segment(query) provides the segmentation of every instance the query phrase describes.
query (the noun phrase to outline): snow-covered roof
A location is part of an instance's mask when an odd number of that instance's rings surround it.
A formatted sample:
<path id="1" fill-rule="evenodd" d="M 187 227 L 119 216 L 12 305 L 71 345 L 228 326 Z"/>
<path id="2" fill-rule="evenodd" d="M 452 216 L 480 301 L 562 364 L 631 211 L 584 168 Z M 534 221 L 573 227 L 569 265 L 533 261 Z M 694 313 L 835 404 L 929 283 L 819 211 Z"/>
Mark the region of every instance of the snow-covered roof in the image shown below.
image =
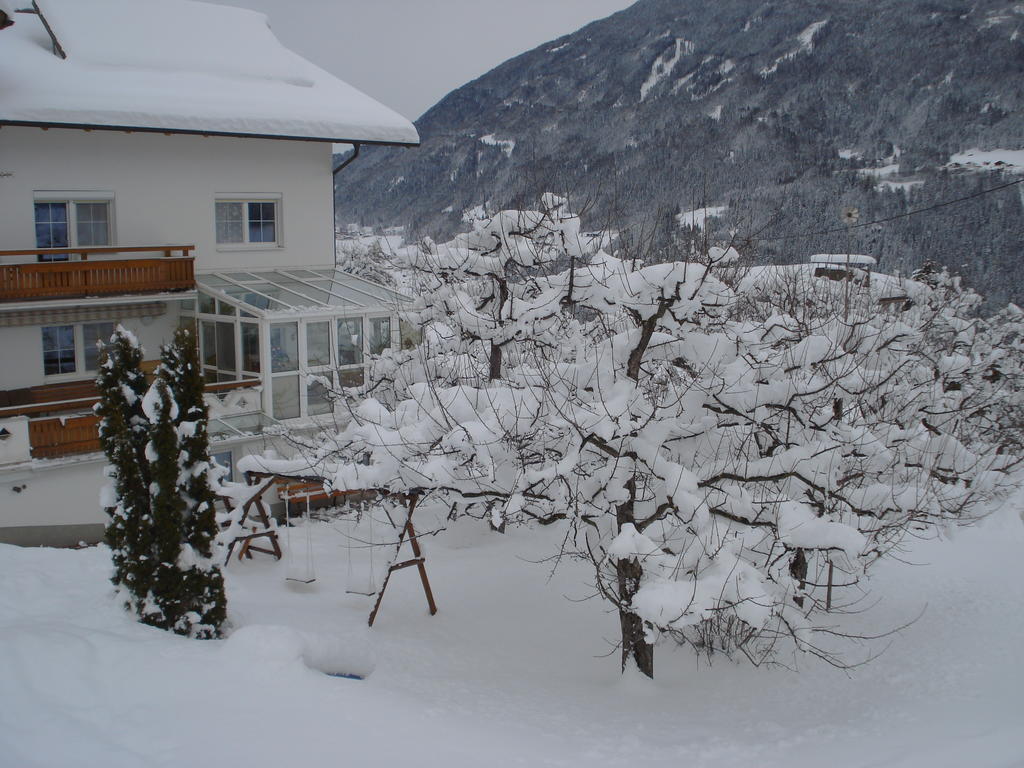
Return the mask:
<path id="1" fill-rule="evenodd" d="M 38 15 L 18 14 L 14 26 L 4 31 L 0 51 L 0 123 L 254 136 L 340 142 L 418 144 L 418 132 L 408 120 L 282 46 L 271 31 L 264 15 L 247 10 L 184 0 L 36 0 L 40 10 L 67 58 L 56 56 L 51 38 Z"/>
<path id="2" fill-rule="evenodd" d="M 867 255 L 857 254 L 815 254 L 810 257 L 810 263 L 815 264 L 849 265 L 864 266 L 876 265 L 876 258 Z"/>

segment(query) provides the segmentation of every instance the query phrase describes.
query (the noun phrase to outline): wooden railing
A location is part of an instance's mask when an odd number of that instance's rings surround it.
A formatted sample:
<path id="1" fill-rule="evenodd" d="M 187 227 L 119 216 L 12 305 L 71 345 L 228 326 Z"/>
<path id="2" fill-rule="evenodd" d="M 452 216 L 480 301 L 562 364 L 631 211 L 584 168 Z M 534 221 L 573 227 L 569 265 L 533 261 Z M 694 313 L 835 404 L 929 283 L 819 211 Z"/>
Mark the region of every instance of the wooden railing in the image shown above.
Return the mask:
<path id="1" fill-rule="evenodd" d="M 99 400 L 93 379 L 77 381 L 12 390 L 0 391 L 0 418 L 19 416 L 36 416 L 44 414 L 88 410 Z M 260 386 L 262 382 L 258 379 L 243 379 L 239 380 L 205 384 L 204 391 L 208 393 L 218 393 L 238 389 Z"/>
<path id="2" fill-rule="evenodd" d="M 100 451 L 100 443 L 98 433 L 98 417 L 90 414 L 76 417 L 44 419 L 29 421 L 28 426 L 32 458 L 54 458 L 77 454 Z"/>
<path id="3" fill-rule="evenodd" d="M 32 458 L 54 458 L 100 451 L 98 432 L 98 417 L 92 414 L 74 416 L 36 419 L 28 422 L 29 436 Z M 262 382 L 256 378 L 236 381 L 213 383 L 206 385 L 205 392 L 219 392 L 250 387 L 259 386 Z M 96 397 L 74 401 L 73 406 L 74 410 L 83 410 L 98 401 Z M 48 405 L 50 411 L 60 411 L 62 403 Z M 45 404 L 35 404 L 29 408 L 45 407 Z M 12 413 L 3 413 L 2 415 L 19 415 Z M 0 409 L 6 411 L 14 409 Z"/>
<path id="4" fill-rule="evenodd" d="M 195 289 L 194 260 L 191 254 L 193 245 L 166 245 L 160 246 L 65 248 L 19 250 L 0 250 L 0 301 L 30 300 L 170 292 Z M 43 261 L 8 263 L 11 257 L 52 257 L 78 255 L 81 261 Z M 115 258 L 88 260 L 89 255 L 99 255 L 162 252 L 162 257 L 136 258 Z"/>

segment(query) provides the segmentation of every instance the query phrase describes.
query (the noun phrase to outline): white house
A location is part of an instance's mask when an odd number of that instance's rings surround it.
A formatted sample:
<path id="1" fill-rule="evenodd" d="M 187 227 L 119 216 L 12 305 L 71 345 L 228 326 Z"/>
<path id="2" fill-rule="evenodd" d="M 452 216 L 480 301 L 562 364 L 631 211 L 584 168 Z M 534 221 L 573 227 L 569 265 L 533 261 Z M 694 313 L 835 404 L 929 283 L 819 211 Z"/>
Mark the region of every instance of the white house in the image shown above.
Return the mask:
<path id="1" fill-rule="evenodd" d="M 181 323 L 197 323 L 209 388 L 224 402 L 213 402 L 214 451 L 225 464 L 263 446 L 262 429 L 276 421 L 299 425 L 330 415 L 322 386 L 306 376 L 316 373 L 342 385 L 360 382 L 366 357 L 397 341 L 396 295 L 386 288 L 335 270 L 332 143 L 418 145 L 417 131 L 407 120 L 279 45 L 260 13 L 184 0 L 39 0 L 35 3 L 1 0 L 0 30 L 0 542 L 61 544 L 100 538 L 104 517 L 98 503 L 103 461 L 90 408 L 95 399 L 96 344 L 119 322 L 137 334 L 153 367 L 161 345 Z"/>

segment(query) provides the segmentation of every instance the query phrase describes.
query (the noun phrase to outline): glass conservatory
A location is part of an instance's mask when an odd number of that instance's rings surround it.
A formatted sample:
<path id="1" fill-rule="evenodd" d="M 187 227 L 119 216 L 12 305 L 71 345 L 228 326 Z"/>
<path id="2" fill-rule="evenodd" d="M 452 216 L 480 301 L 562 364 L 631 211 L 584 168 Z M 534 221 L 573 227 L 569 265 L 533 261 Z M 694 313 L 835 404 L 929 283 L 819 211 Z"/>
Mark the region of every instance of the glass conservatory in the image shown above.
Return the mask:
<path id="1" fill-rule="evenodd" d="M 399 343 L 397 307 L 408 298 L 374 282 L 331 268 L 312 268 L 209 273 L 196 276 L 198 299 L 181 302 L 182 323 L 196 323 L 205 378 L 214 383 L 258 378 L 262 385 L 262 410 L 277 420 L 328 414 L 332 411 L 322 379 L 338 387 L 362 385 L 368 358 Z"/>

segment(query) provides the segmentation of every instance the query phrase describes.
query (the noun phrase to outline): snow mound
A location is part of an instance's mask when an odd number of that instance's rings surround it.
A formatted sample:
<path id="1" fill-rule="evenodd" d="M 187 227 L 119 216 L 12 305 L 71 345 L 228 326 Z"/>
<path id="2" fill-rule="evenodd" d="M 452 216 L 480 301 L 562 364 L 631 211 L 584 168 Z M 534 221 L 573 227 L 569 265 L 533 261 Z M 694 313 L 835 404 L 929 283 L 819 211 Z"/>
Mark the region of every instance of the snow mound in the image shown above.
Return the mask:
<path id="1" fill-rule="evenodd" d="M 373 671 L 376 661 L 370 642 L 365 638 L 343 637 L 298 630 L 286 626 L 257 624 L 242 627 L 231 634 L 223 646 L 222 652 L 231 658 L 232 662 L 267 670 L 279 669 L 300 662 L 310 668 L 327 674 L 366 677 Z"/>

